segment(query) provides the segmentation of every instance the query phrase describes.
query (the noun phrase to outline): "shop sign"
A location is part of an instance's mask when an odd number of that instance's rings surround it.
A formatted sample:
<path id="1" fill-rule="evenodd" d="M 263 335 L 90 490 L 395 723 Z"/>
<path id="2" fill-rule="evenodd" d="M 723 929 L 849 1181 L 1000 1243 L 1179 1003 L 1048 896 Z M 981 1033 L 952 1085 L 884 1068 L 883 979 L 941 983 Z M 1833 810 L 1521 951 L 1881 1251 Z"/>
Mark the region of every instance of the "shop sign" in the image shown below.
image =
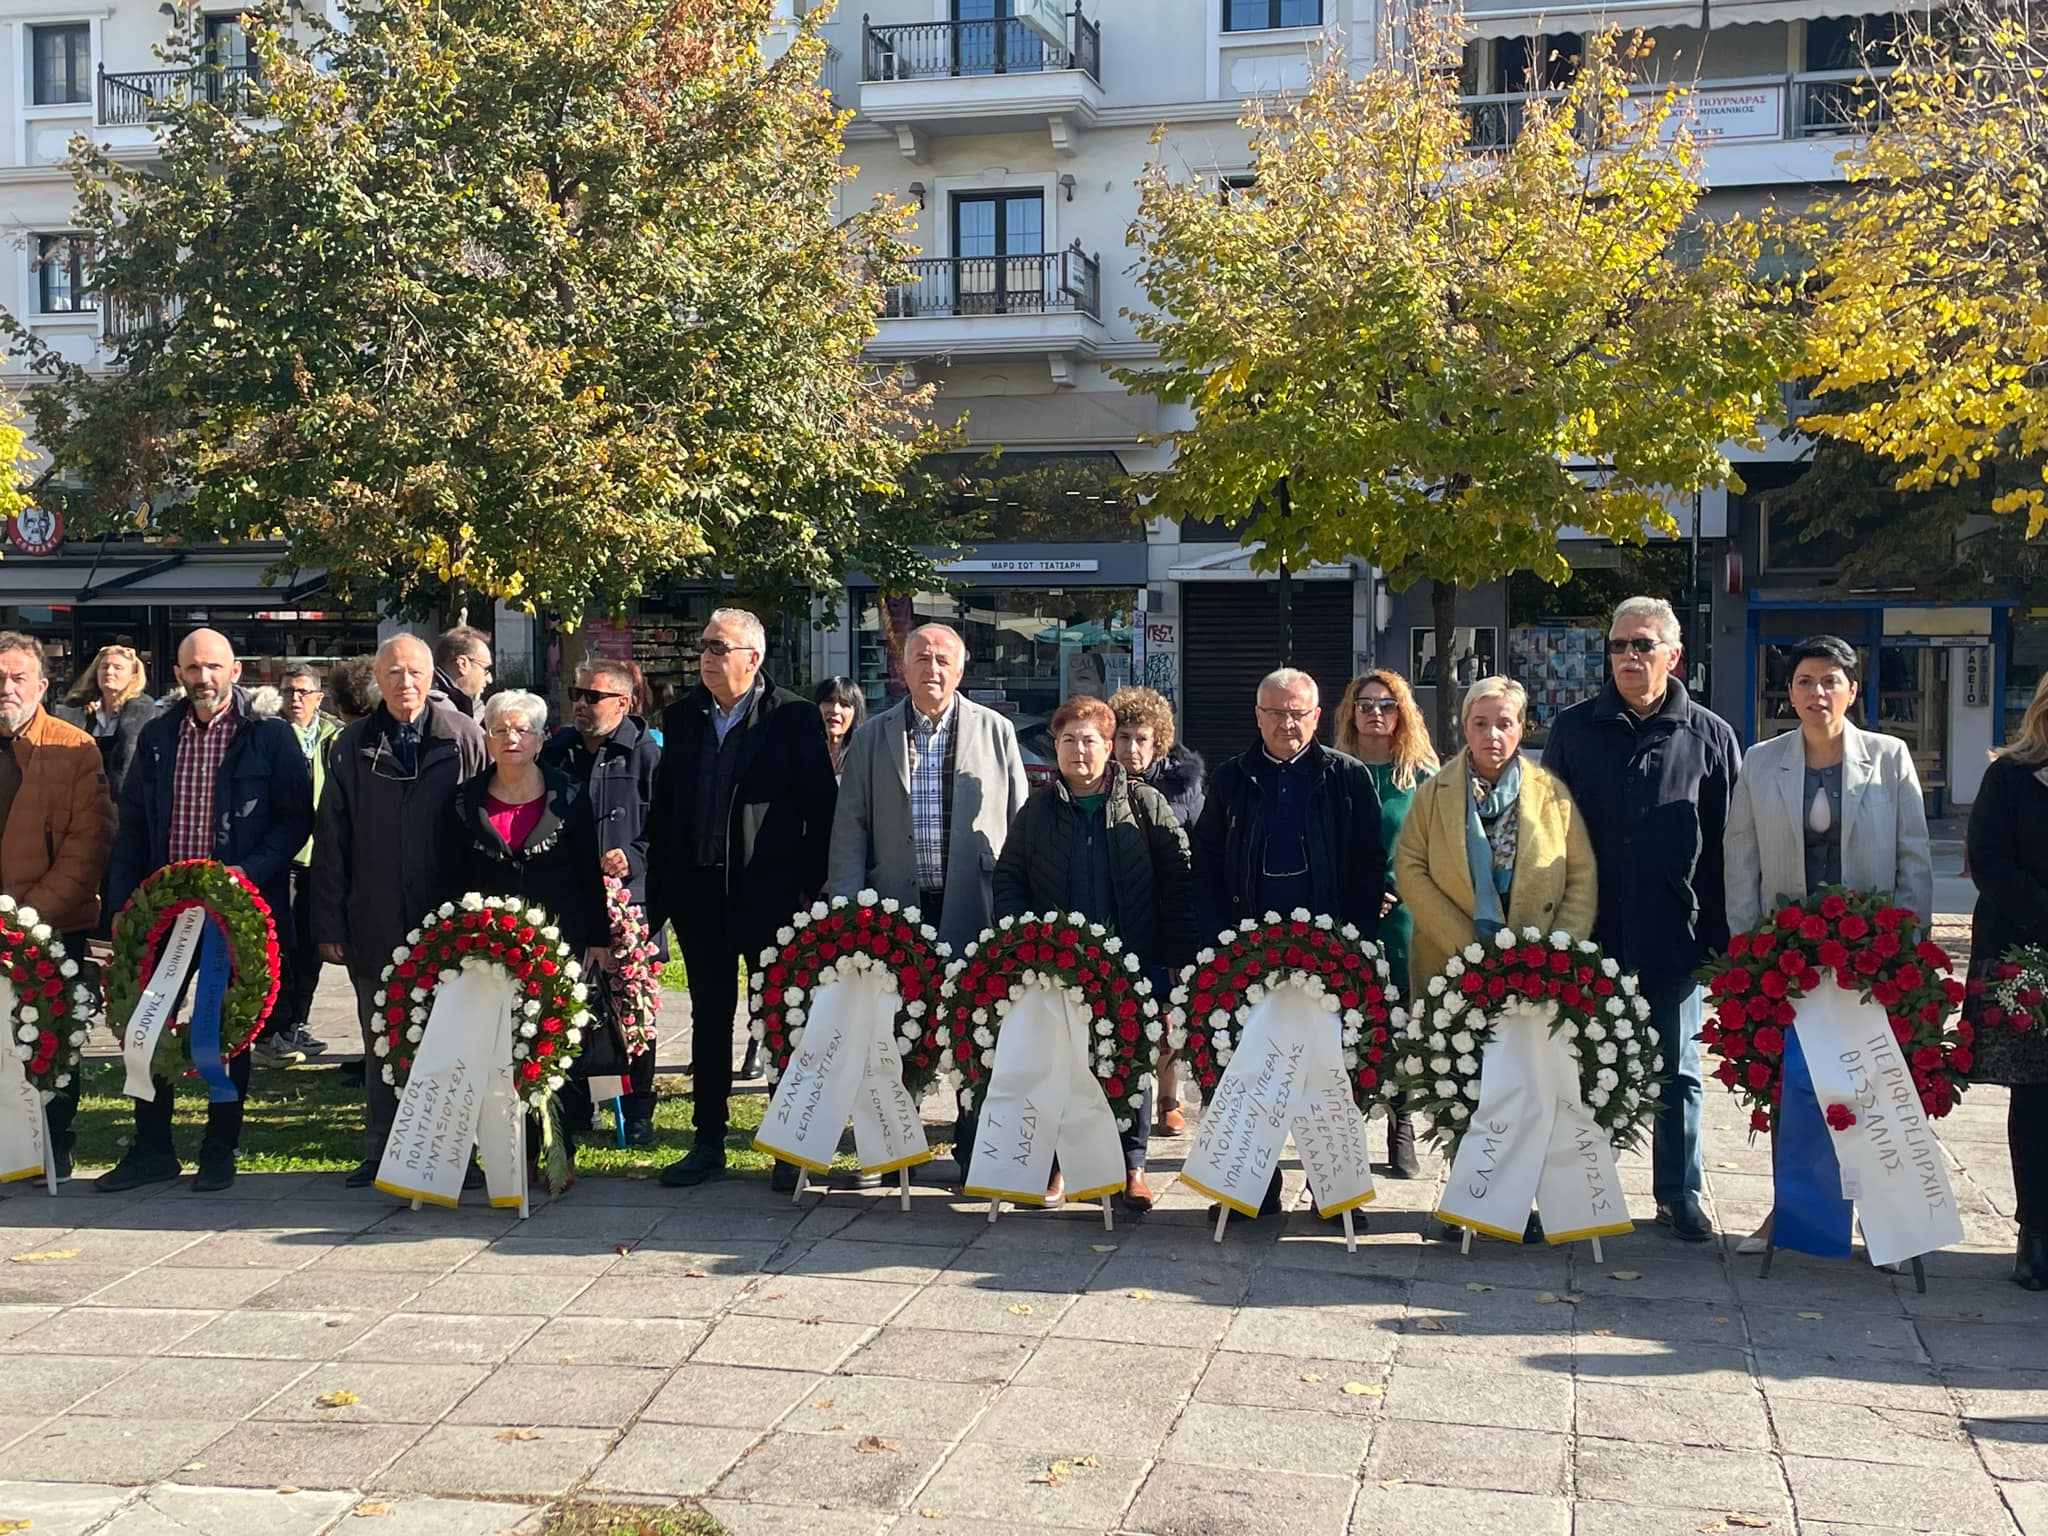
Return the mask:
<path id="1" fill-rule="evenodd" d="M 63 541 L 64 522 L 61 512 L 30 504 L 8 519 L 7 539 L 20 552 L 31 555 L 46 555 L 55 551 Z"/>
<path id="2" fill-rule="evenodd" d="M 1069 574 L 1098 572 L 1101 563 L 1096 558 L 1025 558 L 1021 559 L 965 559 L 942 563 L 938 569 L 944 574 Z"/>
<path id="3" fill-rule="evenodd" d="M 1988 647 L 1970 646 L 1963 651 L 1964 705 L 1971 707 L 1987 706 L 1991 701 L 1991 657 Z"/>
<path id="4" fill-rule="evenodd" d="M 1067 43 L 1067 17 L 1064 7 L 1064 0 L 1015 0 L 1013 18 L 1038 34 L 1050 45 L 1064 49 Z"/>
<path id="5" fill-rule="evenodd" d="M 1776 140 L 1783 137 L 1784 109 L 1784 86 L 1774 84 L 1724 88 L 1694 88 L 1684 100 L 1690 109 L 1697 134 L 1719 143 Z"/>

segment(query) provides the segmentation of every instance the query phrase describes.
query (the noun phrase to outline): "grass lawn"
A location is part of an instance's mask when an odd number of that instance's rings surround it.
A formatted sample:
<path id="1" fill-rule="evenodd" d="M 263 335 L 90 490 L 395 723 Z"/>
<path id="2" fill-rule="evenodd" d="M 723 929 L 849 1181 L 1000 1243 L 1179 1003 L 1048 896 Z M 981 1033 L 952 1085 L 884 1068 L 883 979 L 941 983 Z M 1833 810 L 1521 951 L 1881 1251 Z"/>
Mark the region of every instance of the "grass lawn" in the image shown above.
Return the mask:
<path id="1" fill-rule="evenodd" d="M 695 1505 L 681 1504 L 668 1509 L 622 1504 L 575 1502 L 559 1508 L 549 1516 L 541 1536 L 724 1536 L 723 1527 Z"/>
<path id="2" fill-rule="evenodd" d="M 287 1068 L 256 1066 L 245 1117 L 240 1160 L 242 1169 L 266 1172 L 344 1170 L 355 1167 L 362 1157 L 363 1090 L 342 1084 L 333 1064 Z M 687 1078 L 669 1073 L 657 1078 L 656 1145 L 632 1150 L 618 1148 L 608 1105 L 599 1106 L 597 1129 L 578 1138 L 577 1174 L 589 1176 L 645 1176 L 684 1154 L 692 1143 Z M 83 1072 L 74 1161 L 81 1167 L 105 1167 L 118 1160 L 132 1132 L 132 1102 L 122 1092 L 123 1070 L 117 1061 L 90 1062 Z M 729 1104 L 733 1128 L 727 1139 L 728 1164 L 735 1169 L 767 1169 L 771 1160 L 750 1146 L 767 1100 L 758 1087 L 737 1091 Z M 174 1130 L 181 1155 L 189 1162 L 196 1154 L 205 1116 L 205 1098 L 195 1079 L 180 1084 Z M 850 1155 L 838 1160 L 851 1169 Z"/>

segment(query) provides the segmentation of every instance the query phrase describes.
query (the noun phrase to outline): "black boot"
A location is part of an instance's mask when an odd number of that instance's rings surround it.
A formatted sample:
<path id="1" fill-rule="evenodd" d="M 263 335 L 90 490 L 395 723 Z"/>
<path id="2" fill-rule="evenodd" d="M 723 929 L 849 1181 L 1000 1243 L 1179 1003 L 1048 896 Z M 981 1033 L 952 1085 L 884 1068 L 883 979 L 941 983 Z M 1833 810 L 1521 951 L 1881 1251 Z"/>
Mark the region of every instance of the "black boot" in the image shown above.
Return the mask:
<path id="1" fill-rule="evenodd" d="M 2014 1283 L 2025 1289 L 2038 1292 L 2048 1290 L 2048 1229 L 2022 1230 L 2019 1239 L 2012 1278 Z"/>
<path id="2" fill-rule="evenodd" d="M 1422 1171 L 1417 1152 L 1417 1141 L 1414 1118 L 1397 1112 L 1390 1120 L 1388 1148 L 1389 1175 L 1401 1179 L 1413 1179 L 1419 1177 Z"/>
<path id="3" fill-rule="evenodd" d="M 760 1044 L 758 1040 L 749 1039 L 739 1071 L 735 1075 L 735 1080 L 751 1080 L 760 1075 Z"/>

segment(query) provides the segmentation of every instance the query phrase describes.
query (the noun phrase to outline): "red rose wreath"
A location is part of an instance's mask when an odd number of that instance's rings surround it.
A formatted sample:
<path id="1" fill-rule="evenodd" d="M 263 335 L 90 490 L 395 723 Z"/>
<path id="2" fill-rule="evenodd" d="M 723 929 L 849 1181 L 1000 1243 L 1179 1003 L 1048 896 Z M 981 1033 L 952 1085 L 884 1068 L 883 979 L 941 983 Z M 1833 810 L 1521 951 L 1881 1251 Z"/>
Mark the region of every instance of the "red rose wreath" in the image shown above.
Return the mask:
<path id="1" fill-rule="evenodd" d="M 71 1084 L 96 1007 L 92 989 L 80 979 L 80 964 L 68 955 L 60 939 L 33 907 L 19 907 L 12 897 L 0 896 L 0 966 L 14 986 L 14 1007 L 7 1021 L 7 1043 L 21 1063 L 27 1082 L 46 1100 Z"/>

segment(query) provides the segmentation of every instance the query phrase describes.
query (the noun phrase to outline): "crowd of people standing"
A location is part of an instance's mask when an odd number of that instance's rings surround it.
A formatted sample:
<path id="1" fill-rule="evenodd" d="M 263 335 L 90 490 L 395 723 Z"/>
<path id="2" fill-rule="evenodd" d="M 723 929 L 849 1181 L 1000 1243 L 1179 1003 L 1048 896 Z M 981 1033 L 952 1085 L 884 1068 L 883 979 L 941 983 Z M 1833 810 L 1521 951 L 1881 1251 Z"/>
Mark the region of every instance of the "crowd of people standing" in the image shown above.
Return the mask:
<path id="1" fill-rule="evenodd" d="M 1780 901 L 1832 884 L 1883 891 L 1930 923 L 1933 867 L 1920 787 L 1904 744 L 1849 722 L 1859 687 L 1855 650 L 1825 635 L 1792 647 L 1791 693 L 1800 728 L 1749 749 L 1682 684 L 1680 626 L 1667 601 L 1640 596 L 1614 611 L 1602 690 L 1559 715 L 1539 759 L 1522 751 L 1528 698 L 1512 678 L 1482 678 L 1462 698 L 1459 749 L 1441 762 L 1405 680 L 1375 668 L 1347 686 L 1328 734 L 1316 680 L 1282 667 L 1258 685 L 1252 743 L 1211 770 L 1175 736 L 1170 701 L 1144 687 L 1065 700 L 1051 719 L 1057 773 L 1033 789 L 1011 720 L 961 693 L 968 647 L 951 626 L 927 623 L 903 638 L 901 700 L 871 716 L 858 686 L 835 677 L 804 698 L 767 676 L 762 622 L 738 607 L 714 611 L 699 637 L 699 683 L 652 720 L 633 664 L 593 655 L 575 669 L 567 719 L 550 734 L 546 700 L 492 684 L 489 637 L 458 628 L 432 644 L 405 633 L 325 675 L 292 663 L 269 700 L 240 686 L 240 665 L 224 635 L 197 629 L 178 648 L 176 698 L 152 702 L 141 657 L 120 646 L 100 652 L 66 710 L 50 708 L 43 650 L 30 636 L 0 633 L 0 890 L 38 909 L 80 952 L 151 870 L 178 859 L 212 858 L 240 869 L 274 910 L 285 957 L 279 1007 L 260 1056 L 303 1060 L 306 1014 L 323 962 L 347 969 L 368 1050 L 371 1002 L 390 954 L 426 910 L 470 891 L 544 903 L 592 969 L 612 965 L 603 877 L 615 878 L 682 950 L 690 989 L 693 1146 L 660 1177 L 686 1187 L 724 1174 L 734 1076 L 733 1029 L 745 967 L 800 905 L 869 890 L 917 907 L 956 951 L 1003 917 L 1059 907 L 1112 926 L 1161 983 L 1220 929 L 1267 912 L 1309 908 L 1376 936 L 1411 994 L 1464 945 L 1507 924 L 1591 938 L 1640 976 L 1669 1076 L 1651 1147 L 1657 1221 L 1687 1242 L 1715 1235 L 1701 1205 L 1698 967 Z M 2014 945 L 2048 939 L 2048 684 L 1987 776 L 1969 831 L 1970 868 L 1980 887 L 1973 973 Z M 2034 1290 L 2048 1284 L 2048 1060 L 2008 1060 L 2021 1237 L 2014 1278 Z M 102 1189 L 121 1191 L 182 1176 L 162 1082 Z M 1171 1060 L 1161 1059 L 1158 1096 L 1124 1136 L 1127 1207 L 1148 1208 L 1147 1139 L 1187 1124 Z M 209 1105 L 194 1188 L 232 1183 L 250 1056 L 232 1064 L 240 1099 Z M 392 1088 L 367 1073 L 360 1185 L 372 1183 L 396 1106 Z M 653 1144 L 652 1053 L 635 1063 L 621 1110 L 628 1145 Z M 1419 1174 L 1413 1126 L 1395 1117 L 1386 1167 L 1397 1178 Z M 975 1123 L 963 1112 L 953 1134 L 962 1178 Z M 53 1138 L 69 1157 L 71 1106 L 51 1111 Z"/>

